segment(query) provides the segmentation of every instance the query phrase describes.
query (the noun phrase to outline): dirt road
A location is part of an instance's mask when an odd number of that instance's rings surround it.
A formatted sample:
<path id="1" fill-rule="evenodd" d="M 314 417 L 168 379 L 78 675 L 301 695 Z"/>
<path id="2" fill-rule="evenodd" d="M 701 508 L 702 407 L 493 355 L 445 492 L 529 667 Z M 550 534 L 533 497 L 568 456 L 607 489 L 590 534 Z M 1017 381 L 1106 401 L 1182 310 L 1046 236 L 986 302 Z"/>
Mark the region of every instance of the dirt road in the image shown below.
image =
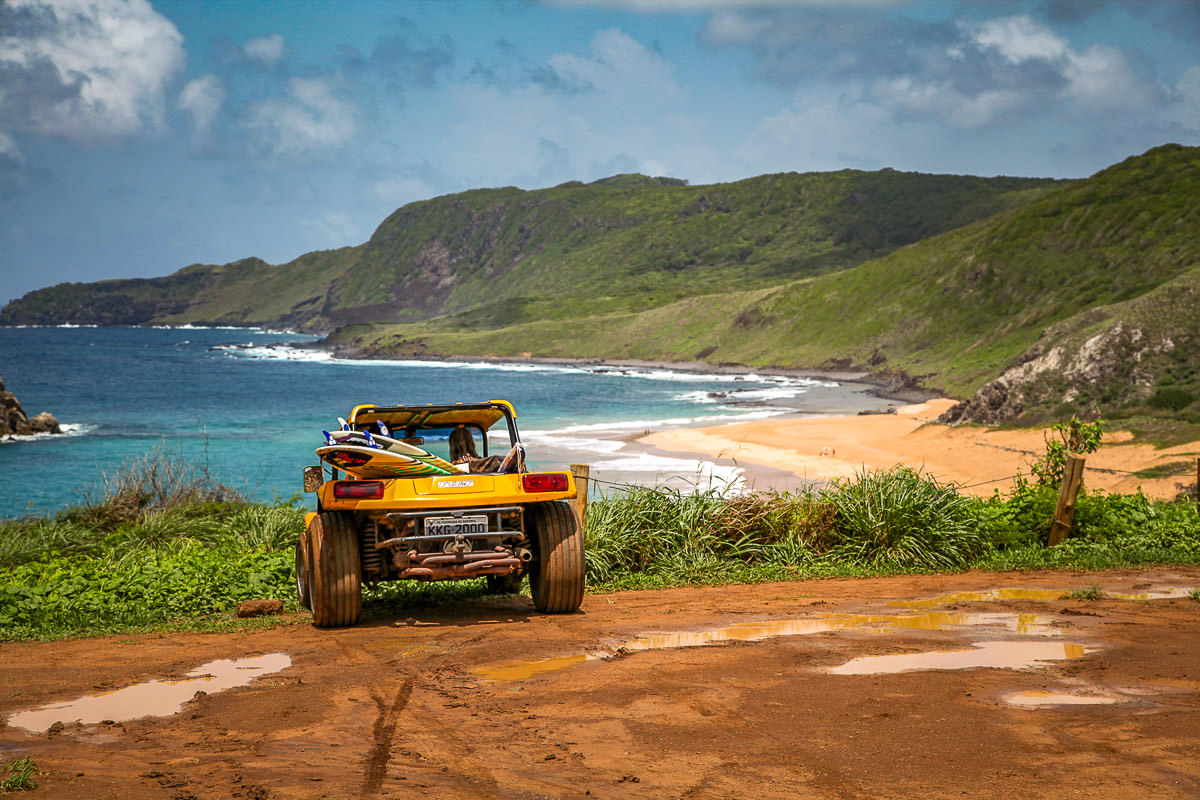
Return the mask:
<path id="1" fill-rule="evenodd" d="M 153 635 L 0 647 L 0 755 L 6 762 L 30 755 L 44 772 L 31 798 L 489 798 L 1078 798 L 1180 798 L 1200 796 L 1200 605 L 1184 593 L 1200 584 L 1198 569 L 1161 569 L 1137 572 L 988 574 L 820 581 L 587 596 L 581 614 L 540 617 L 523 598 L 484 600 L 421 612 L 413 618 L 375 617 L 352 629 L 322 632 L 304 624 L 234 635 Z M 149 681 L 179 680 L 206 662 L 277 654 L 291 658 L 245 673 L 257 676 L 247 685 L 197 696 L 171 716 L 27 730 L 16 726 L 16 713 Z M 1094 585 L 1110 593 L 1171 595 L 1160 599 L 1061 600 L 1060 592 Z"/>

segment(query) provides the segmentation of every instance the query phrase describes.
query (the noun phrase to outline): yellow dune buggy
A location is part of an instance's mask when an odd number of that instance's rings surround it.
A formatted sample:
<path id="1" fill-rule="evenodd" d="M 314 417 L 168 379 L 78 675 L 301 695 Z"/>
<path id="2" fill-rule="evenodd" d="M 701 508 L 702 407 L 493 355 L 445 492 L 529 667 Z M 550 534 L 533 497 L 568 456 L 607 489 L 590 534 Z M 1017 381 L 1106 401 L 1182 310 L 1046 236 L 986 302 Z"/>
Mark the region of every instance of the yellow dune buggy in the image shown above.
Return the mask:
<path id="1" fill-rule="evenodd" d="M 492 592 L 514 592 L 528 574 L 535 608 L 551 614 L 578 610 L 584 591 L 584 535 L 570 500 L 577 496 L 571 472 L 528 472 L 511 403 L 498 400 L 480 403 L 355 407 L 336 434 L 327 433 L 327 446 L 317 451 L 326 465 L 305 467 L 305 490 L 317 492 L 317 511 L 309 514 L 296 548 L 296 579 L 300 603 L 312 611 L 315 625 L 326 627 L 352 626 L 361 616 L 361 584 L 403 579 L 432 581 L 485 578 Z"/>

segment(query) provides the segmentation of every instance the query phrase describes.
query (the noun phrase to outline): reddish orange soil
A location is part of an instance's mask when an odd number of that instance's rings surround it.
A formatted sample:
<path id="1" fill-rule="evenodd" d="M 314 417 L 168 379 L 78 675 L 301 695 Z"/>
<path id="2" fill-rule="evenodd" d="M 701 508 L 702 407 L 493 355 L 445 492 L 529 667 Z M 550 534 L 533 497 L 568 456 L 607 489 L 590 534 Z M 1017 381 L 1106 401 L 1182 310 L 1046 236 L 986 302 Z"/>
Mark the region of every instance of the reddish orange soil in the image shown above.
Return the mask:
<path id="1" fill-rule="evenodd" d="M 701 631 L 762 621 L 828 618 L 847 613 L 914 615 L 929 610 L 897 607 L 892 602 L 937 597 L 947 592 L 1012 587 L 1071 589 L 1095 585 L 1112 592 L 1200 586 L 1197 568 L 1127 572 L 989 574 L 818 581 L 587 596 L 578 615 L 538 616 L 527 598 L 492 599 L 420 612 L 411 618 L 376 616 L 351 629 L 327 631 L 301 624 L 242 634 L 128 636 L 54 643 L 0 645 L 0 716 L 154 679 L 179 678 L 207 661 L 283 652 L 293 665 L 240 688 L 197 697 L 173 716 L 32 733 L 0 726 L 0 757 L 7 761 L 30 755 L 44 772 L 30 798 L 354 798 L 358 797 L 527 798 L 1180 798 L 1200 796 L 1200 604 L 1191 599 L 942 601 L 942 612 L 1041 614 L 1042 636 L 1032 637 L 990 624 L 924 630 L 878 621 L 844 630 L 684 648 L 620 651 L 619 646 L 649 632 Z M 827 671 L 856 657 L 970 648 L 973 641 L 1048 640 L 1047 631 L 1087 654 L 1026 669 L 983 668 L 840 676 Z M 1007 693 L 1030 690 L 1109 696 L 1117 704 L 1018 708 L 1003 702 Z M 496 681 L 479 672 L 489 667 L 586 653 L 611 654 L 516 680 Z"/>

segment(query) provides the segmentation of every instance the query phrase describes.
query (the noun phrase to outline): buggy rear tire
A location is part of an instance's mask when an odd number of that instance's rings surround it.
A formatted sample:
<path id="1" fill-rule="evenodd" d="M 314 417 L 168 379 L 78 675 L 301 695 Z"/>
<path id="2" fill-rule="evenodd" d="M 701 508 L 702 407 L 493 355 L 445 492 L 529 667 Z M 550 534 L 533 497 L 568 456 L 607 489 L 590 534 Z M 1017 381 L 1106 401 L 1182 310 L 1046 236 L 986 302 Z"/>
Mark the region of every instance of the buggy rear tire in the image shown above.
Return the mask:
<path id="1" fill-rule="evenodd" d="M 534 534 L 535 562 L 529 572 L 532 597 L 537 610 L 546 613 L 567 613 L 577 611 L 582 602 L 585 579 L 585 560 L 583 532 L 572 508 L 567 502 L 559 501 L 534 504 L 526 507 L 526 519 Z"/>
<path id="2" fill-rule="evenodd" d="M 321 627 L 346 627 L 356 623 L 361 613 L 361 562 L 357 536 L 350 513 L 324 512 L 314 518 L 308 529 L 309 565 L 309 582 L 314 625 Z"/>
<path id="3" fill-rule="evenodd" d="M 310 550 L 308 529 L 306 528 L 298 537 L 295 550 L 295 574 L 298 602 L 303 608 L 311 610 L 311 589 L 309 579 L 311 572 Z"/>

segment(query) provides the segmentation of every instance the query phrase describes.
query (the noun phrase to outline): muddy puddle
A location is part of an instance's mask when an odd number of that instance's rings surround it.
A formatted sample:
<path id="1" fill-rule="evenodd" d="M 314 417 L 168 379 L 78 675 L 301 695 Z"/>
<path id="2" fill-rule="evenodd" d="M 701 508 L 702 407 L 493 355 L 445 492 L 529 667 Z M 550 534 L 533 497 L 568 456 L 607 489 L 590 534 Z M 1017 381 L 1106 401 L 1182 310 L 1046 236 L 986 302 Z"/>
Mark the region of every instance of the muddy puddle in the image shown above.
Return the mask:
<path id="1" fill-rule="evenodd" d="M 509 682 L 570 668 L 589 661 L 609 659 L 619 655 L 652 650 L 675 649 L 741 641 L 751 642 L 780 637 L 846 631 L 884 635 L 902 630 L 949 630 L 962 627 L 985 626 L 1004 630 L 1022 636 L 1054 637 L 1060 634 L 1049 617 L 1033 614 L 991 613 L 972 614 L 940 611 L 933 611 L 920 614 L 841 614 L 807 619 L 770 621 L 705 630 L 645 634 L 623 642 L 612 648 L 553 658 L 516 662 L 476 669 L 476 673 L 497 682 Z"/>
<path id="2" fill-rule="evenodd" d="M 1001 698 L 1006 704 L 1026 708 L 1042 708 L 1067 705 L 1111 705 L 1125 701 L 1111 696 L 1090 694 L 1086 695 L 1033 690 L 1008 693 Z"/>
<path id="3" fill-rule="evenodd" d="M 918 609 L 960 603 L 1008 601 L 1018 600 L 1049 601 L 1068 599 L 1067 595 L 1072 592 L 1088 590 L 1091 586 L 1052 588 L 1003 588 L 990 590 L 953 592 L 926 599 L 898 601 L 891 603 L 893 607 Z M 1108 591 L 1101 588 L 1101 593 L 1105 598 L 1124 600 L 1145 600 L 1168 599 L 1187 597 L 1193 591 L 1193 587 L 1155 586 L 1143 589 L 1139 587 L 1129 591 Z"/>
<path id="4" fill-rule="evenodd" d="M 291 658 L 287 654 L 276 653 L 251 658 L 218 660 L 206 663 L 188 673 L 184 680 L 156 680 L 11 715 L 8 719 L 8 725 L 37 733 L 44 732 L 56 723 L 94 724 L 104 721 L 122 722 L 145 717 L 169 716 L 179 712 L 184 704 L 200 691 L 211 694 L 247 684 L 260 676 L 281 671 L 291 665 Z"/>
<path id="5" fill-rule="evenodd" d="M 982 668 L 1027 669 L 1043 665 L 1050 662 L 1078 658 L 1090 651 L 1080 644 L 1056 641 L 990 641 L 974 642 L 970 649 L 859 657 L 827 670 L 832 675 L 874 675 L 926 670 L 956 670 Z"/>

